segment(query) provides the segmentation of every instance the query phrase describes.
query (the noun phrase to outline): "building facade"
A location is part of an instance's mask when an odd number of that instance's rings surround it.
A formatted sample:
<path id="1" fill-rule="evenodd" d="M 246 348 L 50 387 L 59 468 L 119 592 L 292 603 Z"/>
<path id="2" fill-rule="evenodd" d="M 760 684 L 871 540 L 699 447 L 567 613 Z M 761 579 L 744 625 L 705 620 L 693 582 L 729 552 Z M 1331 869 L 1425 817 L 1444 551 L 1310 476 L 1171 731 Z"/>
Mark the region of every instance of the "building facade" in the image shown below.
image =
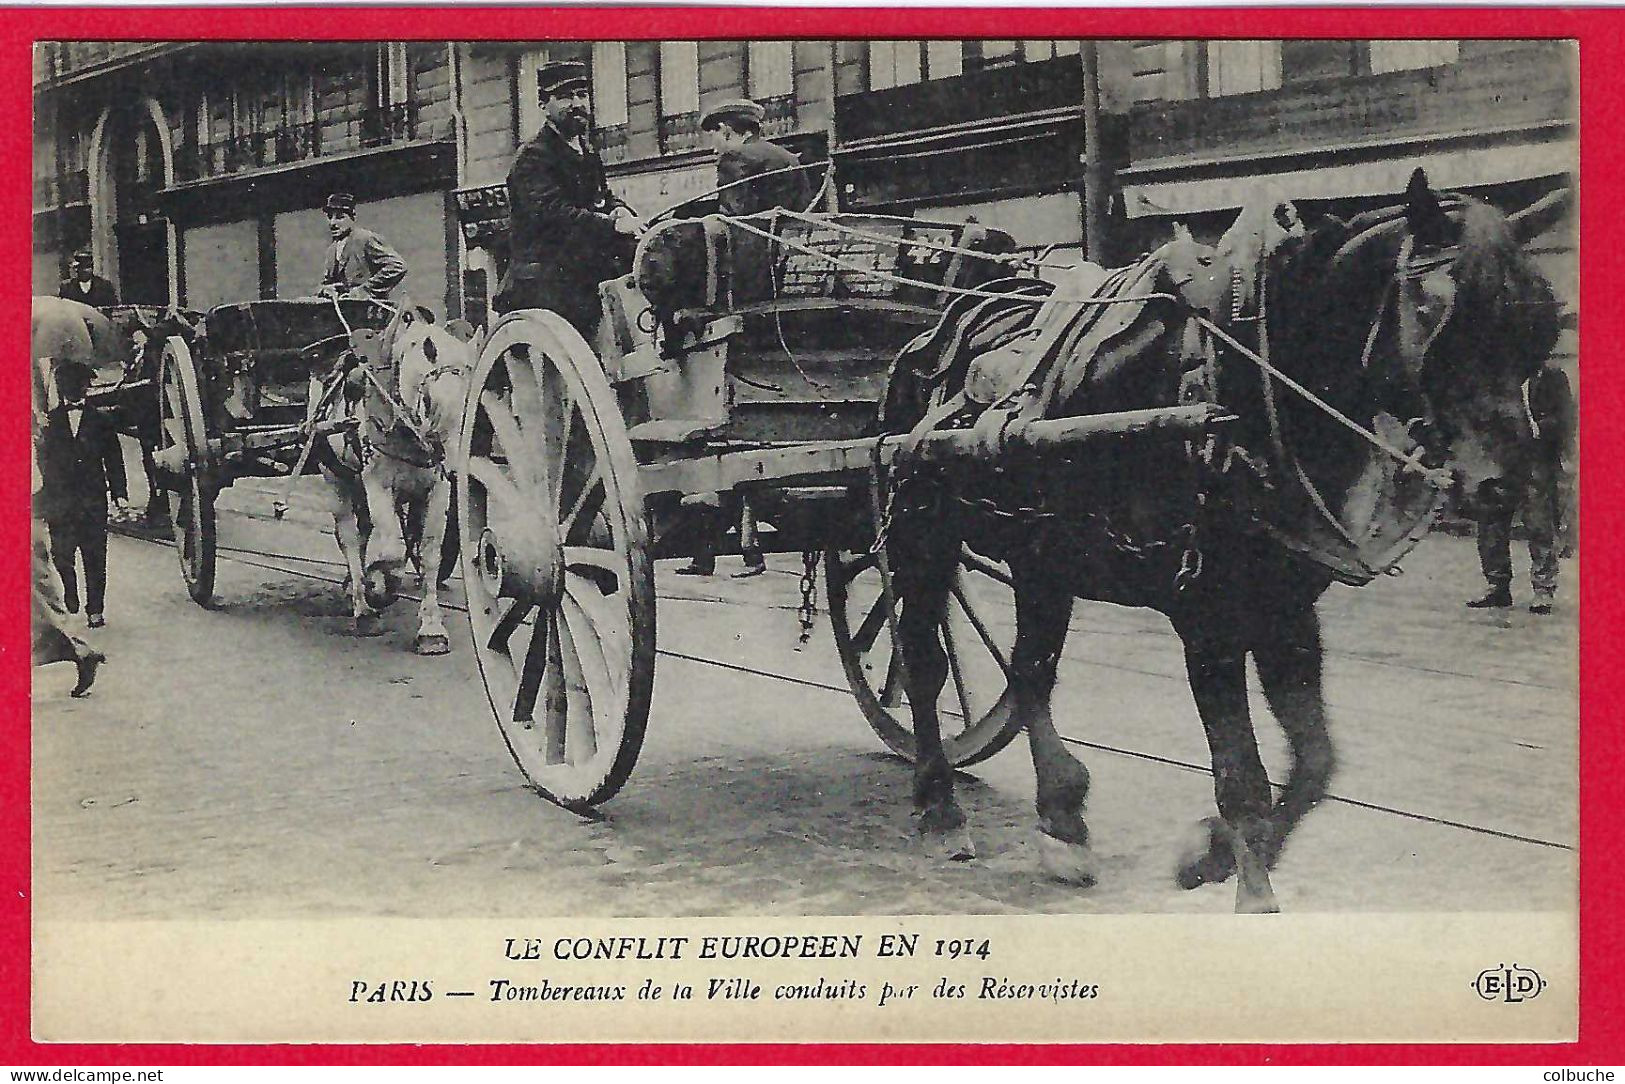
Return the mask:
<path id="1" fill-rule="evenodd" d="M 539 63 L 565 58 L 587 61 L 592 74 L 596 138 L 616 190 L 647 217 L 714 187 L 714 159 L 697 126 L 704 109 L 725 98 L 749 96 L 767 107 L 767 133 L 813 164 L 833 162 L 825 206 L 996 225 L 1030 251 L 1064 249 L 1119 263 L 1165 239 L 1176 220 L 1210 237 L 1261 183 L 1340 215 L 1391 199 L 1420 164 L 1438 187 L 1469 191 L 1513 210 L 1570 181 L 1577 164 L 1576 48 L 1553 41 L 930 41 L 502 42 L 498 43 L 55 43 L 38 47 L 35 77 L 35 291 L 53 292 L 72 252 L 86 246 L 126 300 L 206 306 L 227 300 L 308 294 L 319 280 L 327 235 L 319 208 L 327 191 L 353 191 L 361 219 L 403 251 L 413 299 L 479 320 L 505 261 L 506 175 L 517 147 L 541 126 L 534 76 Z M 1577 296 L 1572 223 L 1537 244 L 1559 290 Z"/>

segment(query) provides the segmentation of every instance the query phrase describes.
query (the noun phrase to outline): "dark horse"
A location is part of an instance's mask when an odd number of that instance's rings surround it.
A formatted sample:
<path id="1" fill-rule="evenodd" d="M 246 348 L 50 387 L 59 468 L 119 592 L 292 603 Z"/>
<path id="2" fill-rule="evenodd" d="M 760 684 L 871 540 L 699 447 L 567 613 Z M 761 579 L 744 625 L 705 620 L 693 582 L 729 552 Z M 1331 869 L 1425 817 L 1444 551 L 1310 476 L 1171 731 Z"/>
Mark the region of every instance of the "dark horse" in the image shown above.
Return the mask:
<path id="1" fill-rule="evenodd" d="M 938 634 L 961 545 L 1009 565 L 1018 623 L 1005 696 L 1027 732 L 1036 773 L 1040 856 L 1051 875 L 1090 885 L 1097 874 L 1083 814 L 1090 775 L 1062 743 L 1051 716 L 1051 695 L 1075 597 L 1162 611 L 1183 643 L 1187 676 L 1210 748 L 1218 811 L 1177 871 L 1184 888 L 1238 876 L 1237 912 L 1276 911 L 1269 873 L 1296 823 L 1325 797 L 1335 764 L 1322 692 L 1322 643 L 1315 602 L 1334 579 L 1358 585 L 1393 566 L 1430 524 L 1447 464 L 1478 478 L 1498 471 L 1521 388 L 1555 343 L 1558 313 L 1552 290 L 1520 248 L 1534 228 L 1467 197 L 1434 194 L 1418 170 L 1400 207 L 1306 225 L 1284 200 L 1249 207 L 1214 249 L 1182 237 L 1108 282 L 1122 306 L 1080 306 L 1028 279 L 1002 283 L 1010 297 L 959 304 L 900 356 L 886 405 L 889 432 L 975 426 L 999 454 L 943 468 L 918 463 L 897 470 L 888 551 L 900 613 L 897 626 L 916 745 L 914 804 L 921 834 L 947 858 L 975 857 L 943 748 L 936 705 L 949 668 Z M 1182 439 L 1125 439 L 1068 453 L 1024 454 L 997 436 L 1026 421 L 1183 404 L 1211 402 L 1233 420 Z M 1248 654 L 1290 747 L 1291 772 L 1274 800 L 1249 716 L 1245 665 Z"/>

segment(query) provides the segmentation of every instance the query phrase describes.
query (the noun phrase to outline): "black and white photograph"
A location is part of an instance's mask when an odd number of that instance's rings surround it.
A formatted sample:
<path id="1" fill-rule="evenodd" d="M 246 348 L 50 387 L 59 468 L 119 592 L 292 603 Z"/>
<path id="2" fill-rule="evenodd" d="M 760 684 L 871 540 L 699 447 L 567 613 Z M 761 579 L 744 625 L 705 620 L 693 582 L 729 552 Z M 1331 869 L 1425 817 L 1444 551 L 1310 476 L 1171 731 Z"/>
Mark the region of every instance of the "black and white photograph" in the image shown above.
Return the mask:
<path id="1" fill-rule="evenodd" d="M 467 996 L 471 1039 L 510 1030 L 503 999 L 581 982 L 617 938 L 696 967 L 704 933 L 796 1039 L 796 1013 L 876 1007 L 844 1024 L 865 1033 L 900 1001 L 898 1038 L 931 1037 L 932 982 L 969 983 L 967 1012 L 1010 1011 L 998 984 L 1051 983 L 1039 999 L 1095 998 L 1051 940 L 1103 916 L 1132 916 L 1148 942 L 1298 945 L 1305 922 L 1359 940 L 1388 921 L 1509 930 L 1439 982 L 1465 1000 L 1437 1008 L 1441 1040 L 1523 1026 L 1455 1015 L 1535 980 L 1551 1036 L 1572 1035 L 1578 895 L 1578 43 L 1551 39 L 788 40 L 51 41 L 35 46 L 32 361 L 32 814 L 36 1029 L 42 1038 L 138 1040 L 165 1000 L 85 1015 L 60 961 L 142 930 L 190 930 L 149 953 L 193 974 L 195 941 L 265 922 L 281 928 L 489 922 L 509 931 L 465 977 L 430 971 L 441 949 L 287 991 L 340 1039 L 372 1036 L 355 1003 Z M 874 954 L 928 919 L 912 972 L 773 971 L 771 958 Z M 196 1024 L 151 1023 L 157 1038 L 270 1036 L 188 988 Z M 1526 920 L 1559 932 L 1550 955 L 1506 956 Z"/>

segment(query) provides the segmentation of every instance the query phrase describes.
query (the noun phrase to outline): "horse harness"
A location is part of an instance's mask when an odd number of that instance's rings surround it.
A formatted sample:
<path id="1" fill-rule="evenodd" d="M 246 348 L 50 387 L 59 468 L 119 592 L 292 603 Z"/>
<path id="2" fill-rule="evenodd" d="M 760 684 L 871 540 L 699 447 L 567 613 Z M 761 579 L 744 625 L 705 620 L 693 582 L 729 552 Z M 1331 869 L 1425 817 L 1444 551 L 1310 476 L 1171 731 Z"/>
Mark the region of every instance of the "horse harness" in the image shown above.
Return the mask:
<path id="1" fill-rule="evenodd" d="M 1280 489 L 1270 477 L 1270 461 L 1289 474 L 1320 520 L 1337 534 L 1335 550 L 1281 528 L 1252 508 L 1248 519 L 1282 544 L 1324 566 L 1342 581 L 1358 585 L 1392 570 L 1438 508 L 1438 492 L 1405 534 L 1407 543 L 1376 564 L 1364 560 L 1361 540 L 1345 525 L 1291 451 L 1282 430 L 1276 385 L 1278 380 L 1409 468 L 1419 469 L 1420 448 L 1407 456 L 1279 371 L 1270 363 L 1268 254 L 1260 251 L 1253 279 L 1257 286 L 1250 306 L 1241 266 L 1230 266 L 1228 323 L 1233 327 L 1256 326 L 1255 348 L 1247 347 L 1208 318 L 1186 297 L 1158 295 L 1185 310 L 1179 355 L 1178 404 L 1217 403 L 1223 346 L 1257 363 L 1272 456 L 1261 458 L 1239 443 L 1211 432 L 1202 441 L 1186 441 L 1186 457 L 1195 469 L 1194 488 L 1197 515 L 1174 533 L 1185 540 L 1173 587 L 1182 592 L 1200 576 L 1203 566 L 1198 523 L 1214 512 L 1213 495 L 1239 462 L 1267 491 Z M 1008 315 L 1012 301 L 1038 308 L 1043 299 L 1015 292 L 1002 303 L 985 301 L 962 312 L 946 342 L 939 331 L 916 341 L 941 348 L 942 365 L 919 375 L 935 387 L 924 415 L 908 434 L 896 464 L 903 465 L 928 431 L 964 418 L 975 405 L 964 389 L 948 393 L 955 355 L 996 319 L 979 322 L 974 317 Z M 971 424 L 995 456 L 1003 449 L 1008 431 L 1016 421 L 1043 415 L 1057 388 L 1054 371 L 1067 345 L 1076 345 L 1084 336 L 1064 334 L 1033 351 L 1015 388 L 988 405 Z M 1396 259 L 1394 277 L 1384 289 L 1363 344 L 1359 367 L 1369 369 L 1389 307 L 1396 306 L 1403 290 L 1421 290 L 1425 277 L 1455 261 L 1456 250 L 1445 248 L 1418 254 L 1407 236 Z M 1414 352 L 1402 350 L 1407 391 L 1417 391 L 1423 362 L 1453 312 L 1453 294 Z M 1138 542 L 1114 529 L 1101 512 L 1087 512 L 1114 549 L 1141 558 L 1177 543 L 1161 540 Z M 1003 518 L 1032 521 L 1057 517 L 1041 507 L 1011 510 L 985 498 L 955 498 L 975 510 Z M 1044 336 L 1034 319 L 1004 341 Z M 1126 268 L 1112 277 L 1120 287 Z"/>
<path id="2" fill-rule="evenodd" d="M 428 387 L 437 380 L 450 375 L 467 376 L 466 367 L 455 363 L 441 363 L 431 368 L 414 385 L 408 406 L 399 394 L 399 364 L 391 366 L 391 388 L 385 386 L 363 359 L 361 366 L 368 379 L 390 408 L 391 416 L 387 422 L 368 414 L 369 432 L 358 436 L 359 454 L 363 469 L 377 454 L 418 468 L 435 470 L 443 477 L 449 477 L 445 466 L 446 452 L 443 441 L 427 427 L 423 419 Z M 410 441 L 389 440 L 396 433 L 406 433 Z M 415 448 L 424 454 L 420 457 L 412 455 L 409 449 Z"/>

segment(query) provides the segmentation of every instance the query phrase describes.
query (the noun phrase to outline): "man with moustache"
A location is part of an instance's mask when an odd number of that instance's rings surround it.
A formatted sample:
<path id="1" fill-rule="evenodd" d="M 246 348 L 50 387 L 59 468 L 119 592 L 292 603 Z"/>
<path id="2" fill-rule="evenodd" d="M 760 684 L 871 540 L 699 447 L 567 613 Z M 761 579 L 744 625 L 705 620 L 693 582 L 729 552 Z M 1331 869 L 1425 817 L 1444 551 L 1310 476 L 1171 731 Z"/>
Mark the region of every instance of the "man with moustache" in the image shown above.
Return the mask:
<path id="1" fill-rule="evenodd" d="M 368 298 L 387 299 L 398 284 L 406 277 L 407 267 L 400 255 L 374 232 L 357 226 L 355 221 L 356 199 L 348 193 L 334 193 L 328 197 L 323 207 L 333 245 L 328 254 L 326 273 L 317 295 L 344 298 Z"/>
<path id="2" fill-rule="evenodd" d="M 538 134 L 520 149 L 507 180 L 510 204 L 510 264 L 492 303 L 498 313 L 523 308 L 545 308 L 561 314 L 591 343 L 601 318 L 598 284 L 627 272 L 642 226 L 635 212 L 609 190 L 601 160 L 592 148 L 589 87 L 586 65 L 572 60 L 544 64 L 537 74 L 538 96 L 547 118 Z"/>

